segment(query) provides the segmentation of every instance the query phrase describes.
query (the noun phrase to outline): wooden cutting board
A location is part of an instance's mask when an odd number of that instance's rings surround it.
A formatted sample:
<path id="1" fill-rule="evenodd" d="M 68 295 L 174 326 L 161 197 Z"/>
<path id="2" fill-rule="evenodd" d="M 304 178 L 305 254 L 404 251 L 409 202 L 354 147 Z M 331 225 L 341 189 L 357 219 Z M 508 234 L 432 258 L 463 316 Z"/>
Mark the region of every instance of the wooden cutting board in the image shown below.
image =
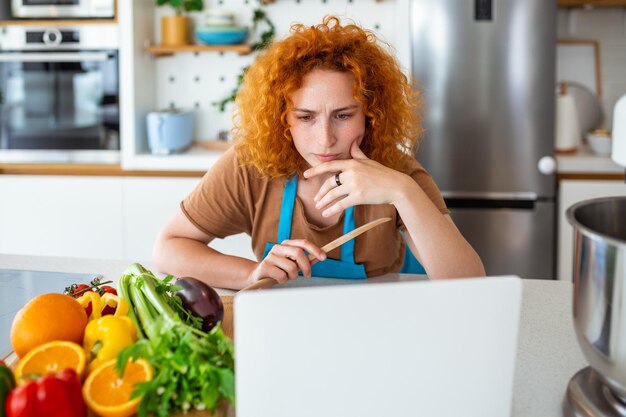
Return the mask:
<path id="1" fill-rule="evenodd" d="M 233 310 L 233 296 L 231 295 L 227 296 L 225 295 L 220 296 L 222 301 L 224 310 L 224 315 L 222 323 L 222 329 L 225 335 L 229 337 L 234 340 L 234 333 Z"/>

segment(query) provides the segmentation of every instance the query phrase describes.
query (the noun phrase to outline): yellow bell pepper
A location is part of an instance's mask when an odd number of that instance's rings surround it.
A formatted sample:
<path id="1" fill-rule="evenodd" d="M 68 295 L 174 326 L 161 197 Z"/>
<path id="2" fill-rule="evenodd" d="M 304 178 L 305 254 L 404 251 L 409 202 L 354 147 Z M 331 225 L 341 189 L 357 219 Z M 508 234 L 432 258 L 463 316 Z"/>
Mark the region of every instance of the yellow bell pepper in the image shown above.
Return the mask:
<path id="1" fill-rule="evenodd" d="M 128 316 L 105 315 L 97 319 L 90 321 L 86 327 L 83 342 L 83 347 L 91 361 L 88 366 L 87 370 L 88 374 L 100 364 L 108 360 L 116 357 L 122 349 L 136 341 L 137 337 L 137 333 L 135 325 Z"/>
<path id="2" fill-rule="evenodd" d="M 116 308 L 114 316 L 123 316 L 127 315 L 129 308 L 128 303 L 120 297 L 114 294 L 106 293 L 102 296 L 95 292 L 91 291 L 87 291 L 81 296 L 77 300 L 83 307 L 87 307 L 91 303 L 92 307 L 89 319 L 91 321 L 96 320 L 102 317 L 102 312 L 106 306 L 108 306 Z"/>

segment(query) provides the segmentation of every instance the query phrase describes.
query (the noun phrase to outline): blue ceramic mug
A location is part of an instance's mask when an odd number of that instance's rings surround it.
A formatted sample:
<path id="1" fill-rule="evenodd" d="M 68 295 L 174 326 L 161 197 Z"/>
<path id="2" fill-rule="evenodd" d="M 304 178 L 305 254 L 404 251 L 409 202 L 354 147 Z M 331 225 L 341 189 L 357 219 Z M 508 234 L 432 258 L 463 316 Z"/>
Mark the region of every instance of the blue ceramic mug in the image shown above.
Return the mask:
<path id="1" fill-rule="evenodd" d="M 189 148 L 193 141 L 193 112 L 177 109 L 149 112 L 146 118 L 149 148 L 153 154 L 165 155 L 182 152 Z"/>

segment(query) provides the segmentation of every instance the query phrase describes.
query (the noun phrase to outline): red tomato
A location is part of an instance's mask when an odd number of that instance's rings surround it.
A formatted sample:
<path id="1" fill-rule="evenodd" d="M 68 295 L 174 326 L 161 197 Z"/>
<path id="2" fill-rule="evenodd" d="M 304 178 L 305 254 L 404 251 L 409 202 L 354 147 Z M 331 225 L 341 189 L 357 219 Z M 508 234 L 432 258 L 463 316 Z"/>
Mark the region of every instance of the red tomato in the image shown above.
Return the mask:
<path id="1" fill-rule="evenodd" d="M 116 289 L 112 287 L 107 285 L 104 285 L 100 287 L 104 292 L 109 293 L 116 295 L 117 295 L 117 293 Z"/>
<path id="2" fill-rule="evenodd" d="M 72 297 L 73 296 L 76 298 L 80 297 L 85 291 L 84 291 L 77 295 L 73 295 L 80 291 L 90 288 L 90 286 L 86 284 L 77 284 L 76 287 L 72 293 Z"/>

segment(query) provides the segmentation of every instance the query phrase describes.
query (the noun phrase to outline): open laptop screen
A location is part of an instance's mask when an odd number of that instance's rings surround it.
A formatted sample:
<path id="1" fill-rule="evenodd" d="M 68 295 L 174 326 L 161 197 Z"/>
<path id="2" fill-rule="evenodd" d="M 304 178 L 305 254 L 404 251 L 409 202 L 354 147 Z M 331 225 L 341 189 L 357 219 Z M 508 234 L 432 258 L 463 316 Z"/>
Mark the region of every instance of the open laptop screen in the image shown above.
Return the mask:
<path id="1" fill-rule="evenodd" d="M 510 415 L 521 297 L 521 280 L 514 276 L 492 278 L 287 289 L 241 293 L 235 297 L 235 335 L 237 417 L 353 416 L 364 417 L 398 416 L 477 417 L 501 417 Z"/>

